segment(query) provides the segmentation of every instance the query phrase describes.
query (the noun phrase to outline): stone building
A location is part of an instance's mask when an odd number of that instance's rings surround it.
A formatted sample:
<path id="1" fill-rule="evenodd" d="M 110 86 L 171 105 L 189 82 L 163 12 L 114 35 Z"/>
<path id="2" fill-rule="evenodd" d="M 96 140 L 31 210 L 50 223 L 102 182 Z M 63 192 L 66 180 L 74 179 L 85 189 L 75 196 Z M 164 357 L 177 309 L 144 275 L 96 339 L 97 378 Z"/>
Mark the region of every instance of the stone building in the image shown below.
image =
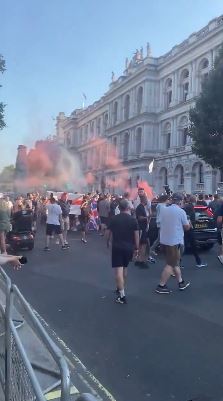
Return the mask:
<path id="1" fill-rule="evenodd" d="M 57 120 L 57 135 L 59 142 L 64 144 L 73 154 L 78 155 L 85 175 L 91 174 L 92 179 L 88 189 L 104 189 L 112 191 L 122 191 L 126 188 L 136 186 L 138 181 L 145 180 L 153 187 L 156 193 L 162 192 L 164 185 L 168 184 L 173 191 L 199 192 L 212 193 L 222 186 L 223 176 L 221 172 L 214 170 L 191 153 L 191 141 L 188 135 L 188 114 L 201 90 L 202 81 L 207 79 L 219 49 L 223 42 L 223 15 L 211 21 L 201 30 L 192 34 L 180 44 L 175 46 L 166 54 L 158 58 L 152 57 L 149 42 L 144 56 L 143 48 L 137 50 L 131 60 L 126 59 L 125 69 L 122 75 L 116 79 L 113 72 L 109 90 L 99 100 L 86 108 L 74 110 L 68 118 L 63 113 L 59 113 Z M 153 171 L 149 173 L 149 166 L 154 159 Z"/>

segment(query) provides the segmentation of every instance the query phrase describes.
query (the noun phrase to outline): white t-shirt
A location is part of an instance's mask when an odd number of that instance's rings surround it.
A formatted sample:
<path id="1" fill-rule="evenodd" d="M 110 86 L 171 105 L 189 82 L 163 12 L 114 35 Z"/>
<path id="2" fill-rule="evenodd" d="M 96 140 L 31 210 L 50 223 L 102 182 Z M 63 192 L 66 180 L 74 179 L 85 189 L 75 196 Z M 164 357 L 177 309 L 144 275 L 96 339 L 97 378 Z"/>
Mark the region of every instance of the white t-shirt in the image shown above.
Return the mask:
<path id="1" fill-rule="evenodd" d="M 159 215 L 160 223 L 160 244 L 167 245 L 171 246 L 180 244 L 184 245 L 184 230 L 183 226 L 189 224 L 185 211 L 177 205 L 174 204 L 170 206 L 165 207 L 160 210 L 160 217 Z"/>
<path id="2" fill-rule="evenodd" d="M 47 224 L 60 225 L 60 220 L 59 218 L 61 214 L 62 216 L 62 211 L 61 207 L 57 204 L 48 204 L 46 208 L 47 210 Z"/>

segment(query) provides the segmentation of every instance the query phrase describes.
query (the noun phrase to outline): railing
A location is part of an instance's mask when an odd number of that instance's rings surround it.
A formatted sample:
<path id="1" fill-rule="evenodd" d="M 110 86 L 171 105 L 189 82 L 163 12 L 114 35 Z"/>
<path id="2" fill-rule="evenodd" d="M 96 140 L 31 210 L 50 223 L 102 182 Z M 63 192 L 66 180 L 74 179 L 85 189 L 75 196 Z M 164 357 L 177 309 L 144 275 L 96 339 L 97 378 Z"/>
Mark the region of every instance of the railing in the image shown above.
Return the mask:
<path id="1" fill-rule="evenodd" d="M 51 339 L 33 312 L 31 308 L 16 286 L 11 284 L 10 280 L 1 267 L 0 269 L 0 284 L 1 294 L 4 298 L 1 302 L 0 307 L 3 326 L 1 334 L 1 351 L 0 378 L 2 387 L 5 397 L 5 401 L 29 401 L 33 400 L 40 401 L 45 401 L 44 391 L 41 387 L 20 337 L 15 322 L 12 317 L 15 312 L 21 316 L 21 323 L 29 322 L 29 327 L 33 329 L 35 334 L 47 350 L 59 369 L 59 375 L 60 380 L 55 383 L 61 385 L 61 401 L 70 401 L 70 375 L 68 367 L 64 357 L 61 351 Z"/>
<path id="2" fill-rule="evenodd" d="M 204 183 L 197 183 L 196 185 L 196 189 L 202 191 L 204 190 Z"/>

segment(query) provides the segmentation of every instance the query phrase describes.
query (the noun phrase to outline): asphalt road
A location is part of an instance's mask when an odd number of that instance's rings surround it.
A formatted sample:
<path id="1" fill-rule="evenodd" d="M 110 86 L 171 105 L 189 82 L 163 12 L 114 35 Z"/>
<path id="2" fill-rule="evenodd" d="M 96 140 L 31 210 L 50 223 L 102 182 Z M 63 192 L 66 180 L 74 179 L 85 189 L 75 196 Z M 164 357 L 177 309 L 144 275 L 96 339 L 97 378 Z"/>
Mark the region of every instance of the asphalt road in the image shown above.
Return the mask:
<path id="1" fill-rule="evenodd" d="M 184 276 L 191 281 L 191 287 L 185 292 L 178 292 L 175 280 L 171 279 L 170 286 L 175 291 L 170 295 L 159 295 L 154 293 L 163 264 L 162 258 L 147 270 L 141 270 L 133 265 L 129 266 L 128 294 L 128 305 L 119 305 L 114 303 L 114 285 L 109 252 L 106 248 L 104 239 L 95 234 L 91 234 L 87 245 L 81 244 L 78 233 L 71 233 L 69 240 L 71 247 L 68 251 L 62 251 L 59 246 L 54 244 L 50 253 L 43 252 L 44 236 L 37 235 L 35 249 L 27 254 L 28 262 L 19 273 L 8 269 L 8 273 L 28 300 L 87 367 L 109 391 L 117 401 L 188 401 L 200 396 L 208 396 L 219 399 L 223 396 L 223 316 L 222 312 L 223 300 L 223 269 L 216 257 L 217 248 L 202 254 L 203 259 L 208 262 L 208 268 L 200 270 L 195 268 L 194 258 L 189 254 L 184 257 Z"/>

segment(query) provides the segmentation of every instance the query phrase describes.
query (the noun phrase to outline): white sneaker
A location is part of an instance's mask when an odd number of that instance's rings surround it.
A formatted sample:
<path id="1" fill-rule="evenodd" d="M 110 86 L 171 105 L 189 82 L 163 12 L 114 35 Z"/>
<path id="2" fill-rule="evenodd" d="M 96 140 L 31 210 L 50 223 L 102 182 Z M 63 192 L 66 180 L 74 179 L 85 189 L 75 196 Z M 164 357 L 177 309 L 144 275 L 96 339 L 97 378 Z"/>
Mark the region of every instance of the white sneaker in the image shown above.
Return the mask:
<path id="1" fill-rule="evenodd" d="M 207 263 L 200 263 L 202 264 L 197 264 L 196 267 L 199 268 L 203 268 L 208 266 Z"/>
<path id="2" fill-rule="evenodd" d="M 218 259 L 222 265 L 223 263 L 223 255 L 219 255 L 218 258 Z"/>

